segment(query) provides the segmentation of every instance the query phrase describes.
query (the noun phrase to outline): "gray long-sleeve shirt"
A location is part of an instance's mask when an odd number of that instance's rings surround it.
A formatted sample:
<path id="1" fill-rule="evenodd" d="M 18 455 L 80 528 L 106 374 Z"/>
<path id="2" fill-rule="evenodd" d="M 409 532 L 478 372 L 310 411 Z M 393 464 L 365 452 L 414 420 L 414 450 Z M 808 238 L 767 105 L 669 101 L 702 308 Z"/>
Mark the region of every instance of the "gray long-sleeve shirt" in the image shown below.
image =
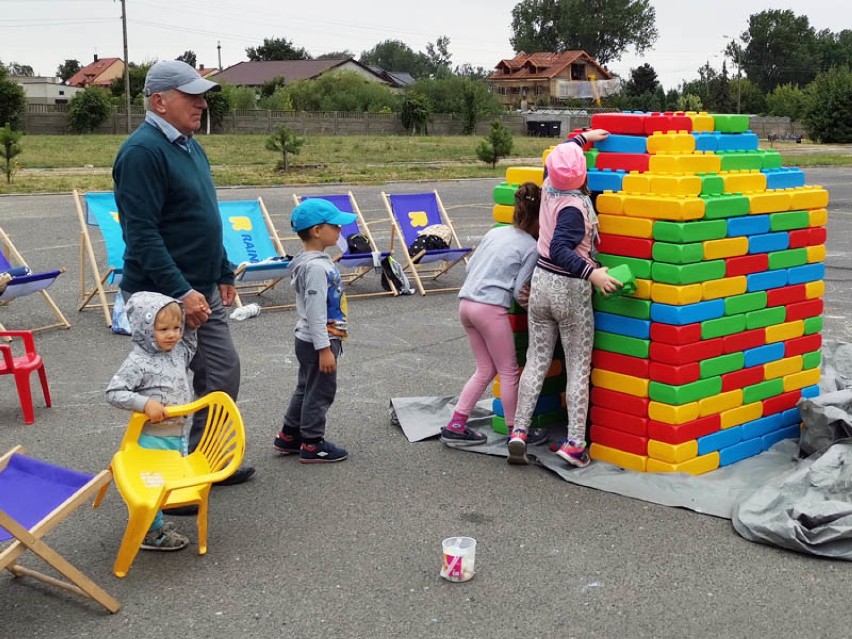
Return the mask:
<path id="1" fill-rule="evenodd" d="M 466 279 L 459 293 L 459 298 L 509 308 L 513 297 L 517 298 L 521 288 L 530 281 L 538 256 L 536 249 L 536 240 L 527 233 L 513 226 L 495 227 L 488 231 L 468 262 Z"/>

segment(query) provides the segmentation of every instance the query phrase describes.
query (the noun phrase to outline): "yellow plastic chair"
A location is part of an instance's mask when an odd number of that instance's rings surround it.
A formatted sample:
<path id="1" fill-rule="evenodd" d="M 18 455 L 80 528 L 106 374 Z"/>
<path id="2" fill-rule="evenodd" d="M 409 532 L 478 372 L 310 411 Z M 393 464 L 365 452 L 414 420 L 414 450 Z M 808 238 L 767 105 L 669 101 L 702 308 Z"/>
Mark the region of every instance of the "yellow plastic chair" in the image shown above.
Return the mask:
<path id="1" fill-rule="evenodd" d="M 201 441 L 196 450 L 184 458 L 178 451 L 145 449 L 138 445 L 138 438 L 147 419 L 143 413 L 133 413 L 118 451 L 112 459 L 111 467 L 116 487 L 127 505 L 129 520 L 113 569 L 115 576 L 125 577 L 158 510 L 197 504 L 198 553 L 203 556 L 207 551 L 207 531 L 208 499 L 211 485 L 232 475 L 241 464 L 245 450 L 245 435 L 243 421 L 235 403 L 226 393 L 216 391 L 187 405 L 168 407 L 169 416 L 189 415 L 204 410 L 208 411 L 207 420 Z M 95 505 L 100 504 L 107 487 L 101 490 Z"/>

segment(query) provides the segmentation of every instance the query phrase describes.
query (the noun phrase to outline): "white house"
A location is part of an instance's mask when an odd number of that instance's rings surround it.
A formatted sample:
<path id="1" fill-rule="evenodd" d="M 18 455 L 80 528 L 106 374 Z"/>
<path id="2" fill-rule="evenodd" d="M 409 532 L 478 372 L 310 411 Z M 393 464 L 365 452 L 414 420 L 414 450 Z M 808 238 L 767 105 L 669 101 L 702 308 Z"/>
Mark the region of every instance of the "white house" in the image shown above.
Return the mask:
<path id="1" fill-rule="evenodd" d="M 22 85 L 28 104 L 68 104 L 77 93 L 84 89 L 81 87 L 63 85 L 61 79 L 57 77 L 32 77 L 10 76 L 10 79 Z"/>

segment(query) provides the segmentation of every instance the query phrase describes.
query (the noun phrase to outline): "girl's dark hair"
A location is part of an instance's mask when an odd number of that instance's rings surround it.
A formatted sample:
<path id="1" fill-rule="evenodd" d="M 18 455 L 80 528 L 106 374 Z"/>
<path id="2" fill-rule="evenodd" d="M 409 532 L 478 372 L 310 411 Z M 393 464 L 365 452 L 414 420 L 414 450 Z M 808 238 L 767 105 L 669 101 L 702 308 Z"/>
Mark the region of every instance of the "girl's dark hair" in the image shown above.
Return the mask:
<path id="1" fill-rule="evenodd" d="M 513 225 L 518 228 L 537 238 L 539 229 L 539 212 L 541 197 L 541 190 L 534 182 L 527 182 L 520 185 L 515 194 L 515 204 L 513 218 Z"/>

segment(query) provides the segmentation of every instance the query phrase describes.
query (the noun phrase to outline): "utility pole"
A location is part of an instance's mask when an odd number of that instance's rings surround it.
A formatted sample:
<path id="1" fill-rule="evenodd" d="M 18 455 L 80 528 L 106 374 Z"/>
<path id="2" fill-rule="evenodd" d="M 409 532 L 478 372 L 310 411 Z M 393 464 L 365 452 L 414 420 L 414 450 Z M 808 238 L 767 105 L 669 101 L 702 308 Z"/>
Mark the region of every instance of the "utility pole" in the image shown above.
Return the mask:
<path id="1" fill-rule="evenodd" d="M 221 51 L 221 42 L 217 40 L 218 65 L 218 68 L 220 72 L 222 70 Z"/>
<path id="2" fill-rule="evenodd" d="M 122 12 L 123 46 L 124 64 L 125 64 L 124 75 L 125 108 L 126 110 L 126 132 L 130 135 L 132 126 L 131 121 L 131 103 L 130 92 L 129 69 L 128 44 L 127 31 L 126 4 L 126 0 L 121 0 Z"/>

